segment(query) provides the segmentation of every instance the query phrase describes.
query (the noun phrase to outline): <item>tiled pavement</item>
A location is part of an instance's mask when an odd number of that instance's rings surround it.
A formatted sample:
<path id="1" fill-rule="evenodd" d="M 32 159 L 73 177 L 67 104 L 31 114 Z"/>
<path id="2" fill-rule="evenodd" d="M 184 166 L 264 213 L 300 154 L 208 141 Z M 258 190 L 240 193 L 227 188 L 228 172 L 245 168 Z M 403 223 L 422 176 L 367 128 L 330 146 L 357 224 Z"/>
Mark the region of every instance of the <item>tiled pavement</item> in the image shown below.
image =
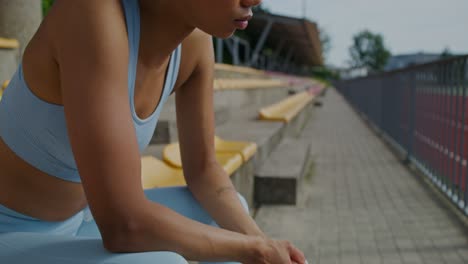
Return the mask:
<path id="1" fill-rule="evenodd" d="M 330 89 L 324 99 L 323 107 L 316 109 L 304 131 L 303 139 L 311 142 L 313 163 L 311 173 L 302 181 L 299 206 L 264 206 L 257 212 L 256 219 L 260 226 L 271 236 L 290 240 L 305 252 L 310 263 L 328 264 L 333 263 L 367 263 L 371 264 L 386 263 L 448 263 L 453 264 L 468 263 L 468 234 L 466 225 L 450 211 L 444 203 L 394 156 L 380 138 L 373 133 L 335 90 Z"/>

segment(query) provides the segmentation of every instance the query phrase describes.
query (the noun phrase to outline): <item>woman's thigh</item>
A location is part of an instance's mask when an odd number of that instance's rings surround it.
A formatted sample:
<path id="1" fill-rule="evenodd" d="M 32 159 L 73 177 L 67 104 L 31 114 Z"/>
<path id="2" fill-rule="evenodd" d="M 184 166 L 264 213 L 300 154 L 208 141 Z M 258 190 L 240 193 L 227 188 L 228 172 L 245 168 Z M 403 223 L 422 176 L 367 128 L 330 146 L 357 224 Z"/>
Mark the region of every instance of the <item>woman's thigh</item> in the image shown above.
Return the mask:
<path id="1" fill-rule="evenodd" d="M 212 218 L 194 197 L 187 187 L 169 187 L 167 188 L 160 188 L 150 189 L 145 191 L 146 197 L 150 200 L 156 202 L 165 206 L 190 219 L 206 224 L 211 225 L 215 224 Z M 246 211 L 248 211 L 248 207 L 247 203 L 243 197 L 239 193 L 238 195 L 239 199 Z"/>
<path id="2" fill-rule="evenodd" d="M 150 189 L 145 191 L 146 197 L 150 200 L 163 205 L 190 219 L 209 225 L 218 226 L 212 218 L 194 197 L 187 187 L 168 187 L 166 188 L 160 188 Z M 90 215 L 89 211 L 85 213 L 85 220 L 79 230 L 77 235 L 81 237 L 90 237 L 99 238 L 100 236 L 98 229 L 94 221 Z M 246 211 L 248 211 L 248 207 L 247 203 L 243 197 L 239 194 L 239 199 Z"/>
<path id="3" fill-rule="evenodd" d="M 93 263 L 100 264 L 122 264 L 126 263 L 139 264 L 161 263 L 188 264 L 184 258 L 177 254 L 169 252 L 151 252 L 124 254 L 114 254 L 110 253 L 104 249 L 101 238 L 83 238 L 67 236 L 33 233 L 4 233 L 0 235 L 0 263 L 33 264 L 89 264 Z"/>

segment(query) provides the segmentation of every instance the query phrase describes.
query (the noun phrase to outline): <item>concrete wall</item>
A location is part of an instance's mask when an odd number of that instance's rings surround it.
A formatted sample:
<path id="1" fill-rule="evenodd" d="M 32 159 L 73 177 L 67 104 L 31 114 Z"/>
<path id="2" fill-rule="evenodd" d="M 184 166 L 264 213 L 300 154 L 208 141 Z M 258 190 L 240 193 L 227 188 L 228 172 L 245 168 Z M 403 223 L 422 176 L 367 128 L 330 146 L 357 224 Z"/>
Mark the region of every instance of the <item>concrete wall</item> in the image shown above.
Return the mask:
<path id="1" fill-rule="evenodd" d="M 0 87 L 4 81 L 7 80 L 11 79 L 11 78 L 15 71 L 17 67 L 18 50 L 14 49 L 0 49 Z"/>
<path id="2" fill-rule="evenodd" d="M 20 43 L 20 50 L 19 54 L 22 54 L 27 44 L 39 26 L 42 20 L 41 0 L 0 0 L 0 37 L 12 38 L 17 39 Z"/>
<path id="3" fill-rule="evenodd" d="M 241 89 L 223 90 L 215 91 L 214 97 L 215 119 L 216 125 L 218 126 L 247 110 L 255 114 L 260 107 L 267 106 L 287 97 L 290 88 L 286 87 L 280 87 L 278 88 Z M 178 140 L 176 121 L 175 96 L 171 96 L 165 104 L 160 116 L 152 143 L 155 144 L 163 144 L 172 142 Z"/>

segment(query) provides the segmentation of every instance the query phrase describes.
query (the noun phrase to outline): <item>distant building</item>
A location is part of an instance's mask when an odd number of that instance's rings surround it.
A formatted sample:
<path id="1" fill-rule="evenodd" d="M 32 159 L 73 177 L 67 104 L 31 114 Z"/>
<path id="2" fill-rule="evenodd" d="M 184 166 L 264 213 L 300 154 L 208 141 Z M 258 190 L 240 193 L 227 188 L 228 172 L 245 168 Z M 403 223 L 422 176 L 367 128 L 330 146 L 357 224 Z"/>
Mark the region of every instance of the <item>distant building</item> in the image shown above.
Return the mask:
<path id="1" fill-rule="evenodd" d="M 368 69 L 365 67 L 352 67 L 350 68 L 346 68 L 336 69 L 338 72 L 342 80 L 354 79 L 355 78 L 364 77 L 368 75 Z"/>
<path id="2" fill-rule="evenodd" d="M 384 69 L 386 71 L 390 71 L 399 69 L 414 65 L 423 64 L 438 60 L 441 58 L 441 54 L 435 54 L 419 52 L 419 53 L 399 55 L 393 56 L 390 58 L 387 64 Z"/>

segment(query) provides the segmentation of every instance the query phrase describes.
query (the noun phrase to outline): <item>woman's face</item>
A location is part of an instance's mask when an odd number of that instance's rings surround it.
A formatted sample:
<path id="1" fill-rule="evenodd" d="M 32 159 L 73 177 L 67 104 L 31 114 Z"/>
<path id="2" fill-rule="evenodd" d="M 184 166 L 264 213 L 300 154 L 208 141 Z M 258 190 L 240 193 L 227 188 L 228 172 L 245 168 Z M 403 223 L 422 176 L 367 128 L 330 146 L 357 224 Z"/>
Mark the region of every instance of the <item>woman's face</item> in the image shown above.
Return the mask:
<path id="1" fill-rule="evenodd" d="M 185 0 L 184 2 L 186 3 L 184 13 L 185 13 L 189 23 L 193 26 L 213 36 L 221 38 L 228 38 L 234 33 L 236 29 L 244 29 L 248 26 L 248 21 L 252 16 L 252 8 L 255 6 L 260 4 L 262 0 Z"/>

